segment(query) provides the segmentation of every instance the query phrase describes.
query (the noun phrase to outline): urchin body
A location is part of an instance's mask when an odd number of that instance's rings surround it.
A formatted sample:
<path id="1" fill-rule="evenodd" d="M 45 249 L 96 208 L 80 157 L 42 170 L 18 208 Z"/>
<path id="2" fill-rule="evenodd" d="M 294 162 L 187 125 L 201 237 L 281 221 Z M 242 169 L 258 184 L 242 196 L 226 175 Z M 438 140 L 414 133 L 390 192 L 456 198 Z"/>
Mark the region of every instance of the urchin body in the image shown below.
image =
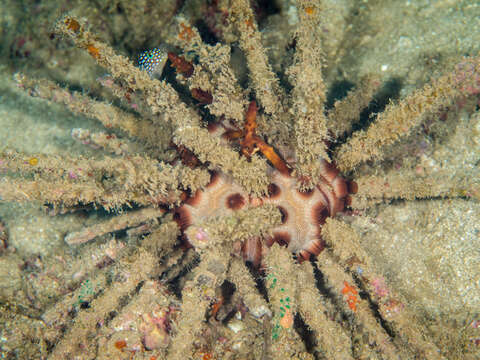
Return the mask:
<path id="1" fill-rule="evenodd" d="M 176 210 L 176 216 L 183 231 L 192 225 L 197 225 L 210 218 L 224 216 L 248 206 L 254 207 L 264 204 L 273 204 L 278 208 L 282 216 L 282 224 L 272 229 L 272 237 L 265 239 L 253 238 L 245 239 L 242 245 L 242 252 L 244 259 L 256 265 L 260 264 L 263 252 L 275 242 L 285 246 L 302 260 L 307 260 L 312 256 L 318 255 L 324 248 L 321 233 L 321 228 L 327 217 L 334 217 L 336 213 L 344 210 L 345 200 L 349 193 L 347 181 L 339 175 L 339 171 L 335 167 L 321 159 L 322 177 L 316 187 L 309 191 L 304 192 L 299 190 L 296 178 L 271 168 L 271 182 L 268 196 L 261 198 L 253 198 L 224 173 L 214 173 L 208 186 L 204 189 L 198 191 Z M 194 243 L 195 239 L 188 239 L 190 243 Z"/>

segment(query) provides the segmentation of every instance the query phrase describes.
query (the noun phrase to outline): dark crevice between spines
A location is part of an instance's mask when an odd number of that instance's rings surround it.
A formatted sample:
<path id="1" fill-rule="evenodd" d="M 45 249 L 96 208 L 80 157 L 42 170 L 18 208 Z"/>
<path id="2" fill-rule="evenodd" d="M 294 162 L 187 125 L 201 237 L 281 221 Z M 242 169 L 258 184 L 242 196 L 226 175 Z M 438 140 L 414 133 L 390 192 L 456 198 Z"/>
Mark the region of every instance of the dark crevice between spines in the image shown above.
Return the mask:
<path id="1" fill-rule="evenodd" d="M 198 254 L 188 265 L 183 267 L 183 269 L 179 272 L 177 276 L 176 276 L 166 284 L 167 288 L 178 298 L 180 299 L 182 298 L 182 294 L 181 279 L 193 269 L 199 265 L 200 261 L 200 257 Z M 191 249 L 187 251 L 194 251 Z M 162 276 L 163 278 L 163 273 Z"/>
<path id="2" fill-rule="evenodd" d="M 330 287 L 326 284 L 325 278 L 321 271 L 318 268 L 315 262 L 311 260 L 315 280 L 315 284 L 317 288 L 322 296 L 330 301 L 335 307 L 337 311 L 341 316 L 340 321 L 345 322 L 349 322 L 348 316 L 341 308 L 338 304 L 338 295 L 334 293 Z"/>
<path id="3" fill-rule="evenodd" d="M 137 284 L 135 288 L 127 294 L 119 298 L 118 305 L 118 307 L 108 313 L 103 324 L 101 325 L 97 324 L 97 328 L 101 327 L 106 326 L 120 313 L 123 308 L 129 304 L 133 297 L 137 295 L 138 294 L 145 283 L 145 281 L 142 281 Z"/>
<path id="4" fill-rule="evenodd" d="M 195 28 L 197 29 L 201 38 L 204 43 L 210 45 L 214 45 L 219 42 L 219 40 L 217 36 L 211 31 L 209 27 L 204 20 L 200 19 L 194 23 Z"/>
<path id="5" fill-rule="evenodd" d="M 294 328 L 304 343 L 306 348 L 307 352 L 313 354 L 316 360 L 325 359 L 320 357 L 317 351 L 315 351 L 317 344 L 314 331 L 309 328 L 309 327 L 305 322 L 303 318 L 297 313 L 294 318 Z"/>
<path id="6" fill-rule="evenodd" d="M 248 261 L 246 261 L 245 266 L 246 266 L 255 282 L 255 285 L 260 294 L 261 294 L 267 303 L 269 302 L 268 293 L 266 287 L 265 280 L 264 276 L 261 271 L 257 268 L 255 266 L 252 262 Z"/>
<path id="7" fill-rule="evenodd" d="M 380 313 L 378 304 L 374 301 L 370 295 L 365 289 L 360 280 L 356 274 L 352 274 L 356 285 L 360 289 L 359 294 L 360 298 L 365 301 L 368 301 L 369 307 L 372 312 L 374 316 L 385 331 L 391 338 L 395 338 L 395 334 L 393 330 L 386 320 L 385 320 Z"/>
<path id="8" fill-rule="evenodd" d="M 358 121 L 354 122 L 352 125 L 352 130 L 347 134 L 342 134 L 329 146 L 329 154 L 333 154 L 337 148 L 345 143 L 348 139 L 350 133 L 354 133 L 360 130 L 365 130 L 376 120 L 377 114 L 382 113 L 388 104 L 400 97 L 400 91 L 403 85 L 401 78 L 392 78 L 383 84 L 379 90 L 374 95 L 367 106 L 360 112 Z M 334 105 L 335 101 L 344 99 L 350 90 L 354 88 L 354 84 L 347 80 L 342 80 L 332 85 L 332 86 L 327 95 L 326 110 L 332 109 Z"/>

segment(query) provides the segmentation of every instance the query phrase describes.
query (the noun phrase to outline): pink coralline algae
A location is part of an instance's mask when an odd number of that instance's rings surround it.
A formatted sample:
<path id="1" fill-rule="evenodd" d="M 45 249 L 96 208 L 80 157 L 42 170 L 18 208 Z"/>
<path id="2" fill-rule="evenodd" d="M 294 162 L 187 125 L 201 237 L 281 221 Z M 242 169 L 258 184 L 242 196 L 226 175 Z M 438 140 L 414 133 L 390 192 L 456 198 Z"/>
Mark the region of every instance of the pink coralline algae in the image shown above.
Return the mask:
<path id="1" fill-rule="evenodd" d="M 374 289 L 376 295 L 380 297 L 384 297 L 388 295 L 389 293 L 389 291 L 385 283 L 385 281 L 383 277 L 379 277 L 374 279 L 373 279 L 371 283 Z"/>

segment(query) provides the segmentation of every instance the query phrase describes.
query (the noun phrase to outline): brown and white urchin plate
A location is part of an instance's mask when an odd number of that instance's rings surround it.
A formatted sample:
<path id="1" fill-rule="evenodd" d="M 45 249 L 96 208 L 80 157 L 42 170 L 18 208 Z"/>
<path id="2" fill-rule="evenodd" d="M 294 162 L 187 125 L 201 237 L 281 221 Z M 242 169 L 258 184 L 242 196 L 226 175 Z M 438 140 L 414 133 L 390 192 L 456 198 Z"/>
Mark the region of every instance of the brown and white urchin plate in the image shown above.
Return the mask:
<path id="1" fill-rule="evenodd" d="M 276 170 L 272 170 L 271 175 L 272 182 L 269 186 L 269 196 L 259 199 L 253 199 L 239 186 L 223 173 L 214 173 L 208 186 L 204 190 L 199 190 L 180 207 L 176 211 L 178 221 L 183 231 L 192 225 L 199 224 L 209 218 L 228 215 L 247 206 L 256 206 L 269 203 L 276 205 L 282 214 L 282 224 L 272 230 L 273 238 L 263 239 L 265 244 L 269 247 L 275 242 L 288 247 L 291 252 L 297 254 L 300 260 L 306 260 L 319 254 L 324 249 L 324 243 L 321 236 L 321 228 L 327 217 L 332 216 L 344 209 L 345 198 L 348 194 L 347 183 L 339 174 L 335 167 L 322 160 L 322 178 L 317 187 L 307 192 L 298 191 L 298 182 L 296 178 L 291 176 L 282 174 Z M 261 261 L 263 248 L 261 239 L 245 239 L 242 249 L 244 259 L 258 266 Z"/>

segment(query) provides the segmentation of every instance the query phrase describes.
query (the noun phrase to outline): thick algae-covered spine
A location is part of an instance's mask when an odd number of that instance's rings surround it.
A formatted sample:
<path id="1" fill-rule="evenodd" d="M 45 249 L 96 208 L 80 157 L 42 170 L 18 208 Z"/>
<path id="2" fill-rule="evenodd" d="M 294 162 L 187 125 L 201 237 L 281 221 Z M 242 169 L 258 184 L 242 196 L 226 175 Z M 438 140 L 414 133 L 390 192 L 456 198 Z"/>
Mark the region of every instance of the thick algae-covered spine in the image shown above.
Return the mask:
<path id="1" fill-rule="evenodd" d="M 81 22 L 73 17 L 68 16 L 57 22 L 56 33 L 70 37 L 78 47 L 86 50 L 100 65 L 108 70 L 114 78 L 123 81 L 133 91 L 137 90 L 143 92 L 146 104 L 150 107 L 153 114 L 163 114 L 162 119 L 171 123 L 175 128 L 172 140 L 179 145 L 183 145 L 192 150 L 202 162 L 209 162 L 211 169 L 219 168 L 226 173 L 230 174 L 243 186 L 249 191 L 257 194 L 265 193 L 268 182 L 266 171 L 266 164 L 264 160 L 257 158 L 253 161 L 249 162 L 219 139 L 211 135 L 208 130 L 200 126 L 200 116 L 188 108 L 180 99 L 173 87 L 165 82 L 150 78 L 147 72 L 143 71 L 136 67 L 126 58 L 115 53 L 112 48 L 96 39 L 93 34 L 86 30 Z"/>
<path id="2" fill-rule="evenodd" d="M 43 79 L 32 79 L 23 74 L 16 73 L 15 79 L 19 87 L 26 91 L 32 96 L 40 98 L 65 105 L 70 111 L 76 114 L 80 114 L 97 120 L 106 128 L 114 128 L 119 129 L 132 137 L 145 141 L 149 147 L 166 148 L 170 140 L 171 132 L 164 124 L 154 124 L 149 120 L 141 118 L 103 101 L 98 101 L 78 92 L 72 92 L 49 80 Z"/>
<path id="3" fill-rule="evenodd" d="M 325 142 L 328 138 L 327 133 L 327 119 L 324 113 L 324 105 L 326 98 L 326 90 L 322 75 L 322 62 L 323 56 L 321 46 L 321 10 L 319 4 L 309 1 L 298 1 L 299 24 L 296 36 L 296 50 L 294 58 L 294 63 L 288 70 L 288 74 L 291 78 L 291 82 L 294 86 L 292 91 L 293 101 L 293 106 L 290 111 L 295 123 L 294 127 L 296 142 L 295 146 L 297 158 L 297 170 L 300 176 L 305 176 L 314 179 L 318 178 L 318 158 L 329 159 L 326 151 L 327 147 Z"/>
<path id="4" fill-rule="evenodd" d="M 81 311 L 75 319 L 75 324 L 69 330 L 55 348 L 49 358 L 53 360 L 67 358 L 71 354 L 75 354 L 80 346 L 87 347 L 82 351 L 85 357 L 90 357 L 93 350 L 89 344 L 89 337 L 96 332 L 96 328 L 97 324 L 105 319 L 110 312 L 118 308 L 122 298 L 129 295 L 142 280 L 152 272 L 156 262 L 154 256 L 143 251 L 139 251 L 131 264 L 132 269 L 135 268 L 135 271 L 129 271 L 130 275 L 122 282 L 117 282 L 99 297 L 90 302 L 91 308 Z"/>
<path id="5" fill-rule="evenodd" d="M 284 106 L 286 95 L 270 65 L 264 48 L 261 41 L 261 35 L 252 10 L 247 0 L 232 0 L 230 20 L 235 26 L 238 32 L 239 40 L 239 44 L 246 57 L 250 78 L 251 84 L 255 92 L 256 98 L 260 105 L 268 116 L 268 118 L 263 119 L 259 126 L 260 131 L 274 141 L 280 144 L 288 144 L 289 140 L 289 125 L 284 115 L 285 111 Z"/>
<path id="6" fill-rule="evenodd" d="M 70 206 L 80 203 L 85 204 L 93 203 L 108 209 L 118 208 L 121 204 L 134 203 L 145 205 L 180 202 L 181 193 L 178 189 L 181 183 L 186 184 L 195 190 L 209 182 L 209 174 L 202 170 L 192 169 L 182 166 L 173 166 L 140 156 L 132 156 L 128 159 L 105 157 L 101 160 L 93 160 L 80 157 L 76 158 L 41 155 L 27 157 L 13 151 L 9 151 L 2 154 L 4 168 L 9 172 L 22 178 L 3 178 L 0 190 L 0 196 L 7 201 L 17 201 L 36 200 L 48 203 Z"/>
<path id="7" fill-rule="evenodd" d="M 270 306 L 273 314 L 271 321 L 271 337 L 270 354 L 274 359 L 299 358 L 312 355 L 306 354 L 304 345 L 294 327 L 294 319 L 297 312 L 297 301 L 296 297 L 297 283 L 296 278 L 294 275 L 298 270 L 298 266 L 293 259 L 291 253 L 277 244 L 273 244 L 266 256 L 265 261 L 267 274 L 265 283 L 267 288 Z"/>
<path id="8" fill-rule="evenodd" d="M 452 104 L 457 98 L 478 92 L 479 85 L 477 75 L 480 71 L 480 56 L 466 59 L 451 72 L 441 77 L 419 90 L 415 91 L 397 104 L 389 104 L 384 111 L 378 115 L 375 122 L 365 131 L 356 132 L 337 152 L 335 158 L 339 169 L 344 172 L 352 170 L 361 163 L 368 160 L 380 160 L 383 156 L 383 148 L 394 143 L 402 136 L 407 135 L 424 120 L 426 116 Z"/>
<path id="9" fill-rule="evenodd" d="M 398 294 L 394 294 L 389 286 L 385 283 L 385 279 L 377 273 L 372 261 L 368 255 L 360 245 L 360 239 L 354 230 L 348 225 L 333 219 L 328 219 L 322 231 L 324 237 L 336 257 L 340 260 L 340 264 L 346 268 L 349 272 L 356 275 L 364 290 L 370 294 L 370 298 L 378 308 L 383 320 L 395 334 L 394 340 L 399 345 L 399 349 L 405 348 L 406 343 L 418 354 L 427 359 L 442 359 L 440 351 L 434 343 L 430 341 L 418 326 L 418 322 L 409 308 Z M 363 316 L 359 312 L 358 316 Z"/>
<path id="10" fill-rule="evenodd" d="M 280 215 L 278 211 L 270 206 L 263 206 L 249 210 L 241 210 L 230 216 L 221 217 L 208 220 L 203 223 L 190 226 L 187 230 L 186 234 L 189 240 L 200 255 L 201 261 L 200 265 L 193 270 L 193 279 L 188 281 L 183 289 L 183 293 L 180 318 L 177 325 L 177 332 L 170 355 L 172 359 L 184 359 L 186 354 L 191 354 L 193 350 L 193 340 L 200 335 L 205 322 L 205 315 L 208 308 L 216 299 L 216 290 L 223 282 L 227 278 L 229 265 L 229 252 L 233 242 L 243 240 L 249 234 L 256 236 L 268 233 L 271 228 L 280 222 Z"/>
<path id="11" fill-rule="evenodd" d="M 297 274 L 298 284 L 297 294 L 298 310 L 308 327 L 315 332 L 316 345 L 319 352 L 323 353 L 329 359 L 353 359 L 350 349 L 352 349 L 351 340 L 344 329 L 336 322 L 327 317 L 328 310 L 322 301 L 322 297 L 315 285 L 316 281 L 314 277 L 313 267 L 309 262 L 305 262 L 300 265 L 300 270 Z"/>

